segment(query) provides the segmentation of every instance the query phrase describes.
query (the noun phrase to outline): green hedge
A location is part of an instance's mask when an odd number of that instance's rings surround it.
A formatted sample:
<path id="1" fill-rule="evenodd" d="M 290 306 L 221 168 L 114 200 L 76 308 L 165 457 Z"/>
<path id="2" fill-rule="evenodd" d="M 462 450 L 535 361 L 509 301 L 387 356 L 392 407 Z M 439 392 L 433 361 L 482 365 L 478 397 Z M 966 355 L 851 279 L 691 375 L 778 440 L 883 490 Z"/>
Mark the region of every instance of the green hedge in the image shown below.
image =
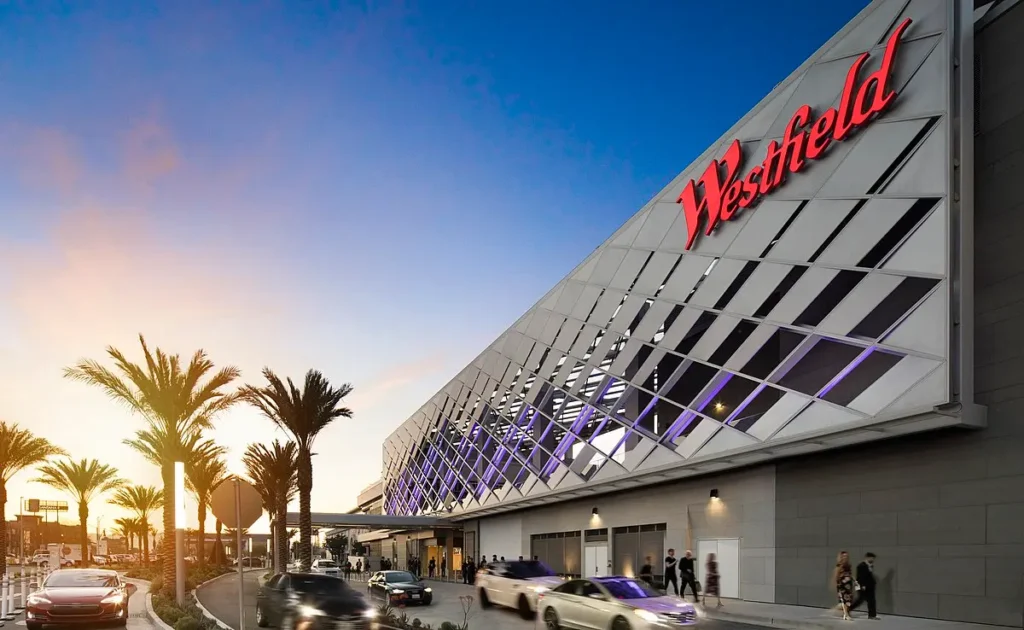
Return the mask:
<path id="1" fill-rule="evenodd" d="M 174 598 L 168 596 L 164 593 L 153 593 L 153 610 L 162 621 L 177 630 L 218 630 L 219 626 L 212 620 L 205 617 L 193 601 L 186 601 L 185 606 L 178 606 Z"/>

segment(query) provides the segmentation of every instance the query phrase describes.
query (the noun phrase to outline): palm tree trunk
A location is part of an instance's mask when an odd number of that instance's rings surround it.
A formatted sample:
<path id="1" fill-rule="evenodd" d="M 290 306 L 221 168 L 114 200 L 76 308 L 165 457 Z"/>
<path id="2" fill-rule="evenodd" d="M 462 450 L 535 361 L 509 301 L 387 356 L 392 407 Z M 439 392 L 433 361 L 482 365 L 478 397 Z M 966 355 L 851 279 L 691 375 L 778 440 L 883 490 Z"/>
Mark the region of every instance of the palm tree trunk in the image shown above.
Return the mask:
<path id="1" fill-rule="evenodd" d="M 299 555 L 300 571 L 309 573 L 311 566 L 311 538 L 312 534 L 311 519 L 311 508 L 310 503 L 312 483 L 311 453 L 305 449 L 300 449 L 298 457 L 298 466 L 297 483 L 299 492 L 300 510 L 300 528 Z"/>
<path id="2" fill-rule="evenodd" d="M 199 520 L 197 533 L 198 535 L 197 551 L 198 567 L 201 572 L 205 565 L 205 525 L 207 514 L 207 506 L 205 501 L 200 500 L 198 506 L 198 518 Z"/>
<path id="3" fill-rule="evenodd" d="M 222 534 L 223 523 L 217 518 L 215 523 L 216 539 L 214 549 L 211 555 L 213 564 L 220 566 L 224 565 L 225 556 L 223 551 Z"/>
<path id="4" fill-rule="evenodd" d="M 288 544 L 286 527 L 287 525 L 287 505 L 285 500 L 281 499 L 276 506 L 275 525 L 276 542 L 275 557 L 279 564 L 277 568 L 277 572 L 284 572 L 287 567 L 287 544 Z"/>
<path id="5" fill-rule="evenodd" d="M 143 566 L 148 566 L 149 560 L 149 527 L 148 518 L 143 518 L 141 526 L 142 530 L 140 535 L 143 555 L 142 562 L 143 560 Z"/>
<path id="6" fill-rule="evenodd" d="M 81 562 L 83 567 L 89 566 L 89 554 L 88 521 L 89 510 L 87 502 L 81 501 L 78 508 L 80 523 L 79 522 L 81 549 Z"/>
<path id="7" fill-rule="evenodd" d="M 164 500 L 162 512 L 163 520 L 163 534 L 161 548 L 161 572 L 163 580 L 163 587 L 169 592 L 174 592 L 176 581 L 175 543 L 175 501 L 180 500 L 175 495 L 175 480 L 173 463 L 166 463 L 161 468 L 161 474 L 164 487 Z"/>
<path id="8" fill-rule="evenodd" d="M 6 575 L 7 537 L 8 530 L 5 511 L 7 499 L 7 490 L 4 480 L 0 477 L 0 525 L 0 548 L 4 552 L 3 557 L 0 561 L 0 576 Z M 19 543 L 24 544 L 23 540 Z M 19 549 L 19 557 L 21 550 Z"/>

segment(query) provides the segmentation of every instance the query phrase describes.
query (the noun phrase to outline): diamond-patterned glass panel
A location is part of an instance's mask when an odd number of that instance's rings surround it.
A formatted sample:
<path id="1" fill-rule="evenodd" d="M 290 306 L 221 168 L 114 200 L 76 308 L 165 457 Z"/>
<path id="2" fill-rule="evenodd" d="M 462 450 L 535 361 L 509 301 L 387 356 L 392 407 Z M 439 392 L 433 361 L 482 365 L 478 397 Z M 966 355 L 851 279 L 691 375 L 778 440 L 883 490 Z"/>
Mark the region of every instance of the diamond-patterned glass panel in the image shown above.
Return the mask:
<path id="1" fill-rule="evenodd" d="M 948 197 L 949 132 L 954 126 L 941 84 L 950 81 L 947 47 L 937 45 L 946 26 L 923 16 L 907 30 L 892 72 L 893 105 L 846 139 L 834 143 L 754 205 L 707 232 L 703 223 L 691 250 L 684 245 L 688 228 L 678 200 L 688 181 L 697 177 L 737 138 L 742 141 L 741 177 L 761 162 L 770 143 L 783 144 L 795 109 L 806 102 L 814 120 L 839 104 L 844 77 L 859 53 L 871 53 L 857 82 L 882 67 L 883 44 L 896 19 L 915 18 L 903 0 L 880 0 L 856 27 L 835 38 L 712 146 L 717 148 L 687 169 L 388 438 L 384 445 L 383 483 L 388 514 L 418 514 L 470 510 L 615 477 L 715 458 L 720 453 L 771 447 L 773 441 L 847 428 L 873 417 L 898 416 L 906 400 L 943 404 L 948 399 L 949 315 L 948 241 L 951 201 Z"/>

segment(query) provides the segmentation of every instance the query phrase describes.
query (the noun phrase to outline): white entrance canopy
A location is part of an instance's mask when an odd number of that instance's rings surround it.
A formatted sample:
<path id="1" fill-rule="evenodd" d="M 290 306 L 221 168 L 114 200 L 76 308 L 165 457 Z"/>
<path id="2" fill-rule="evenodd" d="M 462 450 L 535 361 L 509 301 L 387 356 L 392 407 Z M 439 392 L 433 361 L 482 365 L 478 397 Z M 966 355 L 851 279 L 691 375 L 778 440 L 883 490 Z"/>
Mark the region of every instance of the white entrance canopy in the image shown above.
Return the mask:
<path id="1" fill-rule="evenodd" d="M 444 528 L 449 529 L 461 529 L 461 525 L 444 518 L 417 516 L 403 516 L 360 514 L 330 513 L 311 513 L 312 526 L 320 528 L 381 529 L 400 530 Z M 299 512 L 288 512 L 286 522 L 288 527 L 299 527 Z"/>

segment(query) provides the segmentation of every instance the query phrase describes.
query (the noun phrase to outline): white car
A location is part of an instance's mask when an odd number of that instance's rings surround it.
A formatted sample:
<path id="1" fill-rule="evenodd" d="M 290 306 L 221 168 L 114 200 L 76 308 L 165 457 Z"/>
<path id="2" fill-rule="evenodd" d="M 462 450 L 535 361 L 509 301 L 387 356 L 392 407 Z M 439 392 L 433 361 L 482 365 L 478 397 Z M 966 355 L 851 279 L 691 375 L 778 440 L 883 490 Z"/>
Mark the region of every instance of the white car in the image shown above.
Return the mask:
<path id="1" fill-rule="evenodd" d="M 542 562 L 534 560 L 491 563 L 480 568 L 476 576 L 476 581 L 481 607 L 486 608 L 495 605 L 517 609 L 522 619 L 532 619 L 537 612 L 538 595 L 562 584 L 564 580 L 558 576 Z"/>
<path id="2" fill-rule="evenodd" d="M 340 567 L 334 560 L 320 559 L 312 561 L 311 570 L 312 573 L 327 575 L 336 577 L 340 577 L 342 572 Z"/>
<path id="3" fill-rule="evenodd" d="M 663 595 L 644 582 L 633 578 L 619 576 L 571 580 L 541 595 L 540 602 L 540 614 L 547 630 L 665 630 L 669 628 L 695 625 L 699 619 L 694 606 L 678 597 Z"/>

